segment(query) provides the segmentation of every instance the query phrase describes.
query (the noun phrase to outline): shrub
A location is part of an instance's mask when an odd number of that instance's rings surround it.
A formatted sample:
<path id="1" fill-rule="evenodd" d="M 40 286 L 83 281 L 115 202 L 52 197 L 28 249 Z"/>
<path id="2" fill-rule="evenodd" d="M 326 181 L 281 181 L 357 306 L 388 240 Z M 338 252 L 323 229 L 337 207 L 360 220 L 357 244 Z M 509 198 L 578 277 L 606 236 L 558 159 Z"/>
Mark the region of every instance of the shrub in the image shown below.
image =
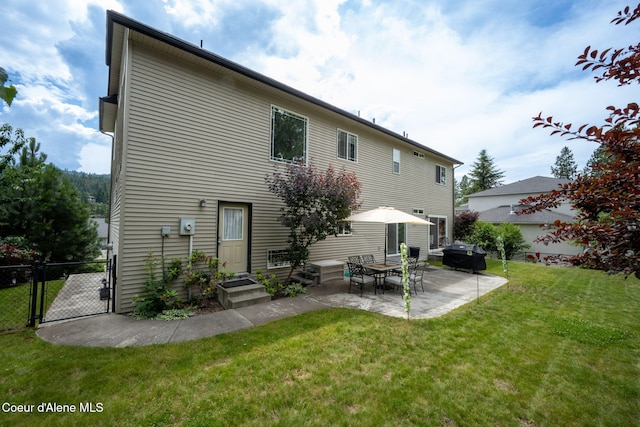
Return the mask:
<path id="1" fill-rule="evenodd" d="M 516 225 L 509 223 L 503 223 L 496 227 L 488 222 L 478 221 L 473 225 L 473 231 L 468 239 L 468 243 L 474 244 L 481 247 L 488 252 L 496 252 L 498 251 L 496 238 L 500 236 L 503 242 L 506 259 L 510 259 L 517 253 L 522 250 L 531 247 L 523 238 L 520 228 Z"/>
<path id="2" fill-rule="evenodd" d="M 25 239 L 21 237 L 7 237 L 0 240 L 0 265 L 24 265 L 31 264 L 35 257 L 36 252 L 28 248 Z"/>
<path id="3" fill-rule="evenodd" d="M 293 297 L 294 297 L 300 294 L 306 293 L 306 290 L 301 283 L 291 283 L 284 287 L 284 288 L 282 292 L 284 296 Z"/>
<path id="4" fill-rule="evenodd" d="M 256 270 L 256 280 L 260 283 L 265 286 L 265 290 L 272 298 L 277 296 L 282 293 L 284 289 L 283 285 L 275 274 L 268 276 L 263 275 L 261 270 Z"/>
<path id="5" fill-rule="evenodd" d="M 496 252 L 497 249 L 496 244 L 496 238 L 497 234 L 496 227 L 489 223 L 482 221 L 475 221 L 472 232 L 467 239 L 468 243 L 476 245 L 483 248 L 486 252 Z"/>
<path id="6" fill-rule="evenodd" d="M 154 256 L 150 251 L 144 264 L 147 275 L 147 279 L 144 284 L 145 296 L 134 296 L 134 306 L 133 316 L 139 318 L 153 318 L 164 311 L 173 309 L 178 307 L 181 302 L 176 291 L 170 288 L 170 283 L 164 273 L 162 279 L 158 279 L 156 272 L 157 268 L 157 262 Z"/>
<path id="7" fill-rule="evenodd" d="M 525 242 L 519 227 L 510 223 L 502 223 L 497 228 L 497 235 L 502 237 L 506 259 L 511 259 L 517 253 L 523 250 L 531 247 L 531 245 Z"/>

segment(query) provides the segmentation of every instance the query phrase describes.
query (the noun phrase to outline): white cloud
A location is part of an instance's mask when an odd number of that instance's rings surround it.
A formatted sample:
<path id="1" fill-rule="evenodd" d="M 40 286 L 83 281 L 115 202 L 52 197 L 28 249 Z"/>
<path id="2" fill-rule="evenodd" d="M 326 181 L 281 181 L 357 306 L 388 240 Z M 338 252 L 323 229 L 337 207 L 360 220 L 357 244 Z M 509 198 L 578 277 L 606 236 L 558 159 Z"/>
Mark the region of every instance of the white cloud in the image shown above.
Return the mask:
<path id="1" fill-rule="evenodd" d="M 517 16 L 502 16 L 498 8 L 484 21 L 469 22 L 479 12 L 464 7 L 481 8 L 482 4 L 462 2 L 456 13 L 466 14 L 468 27 L 463 29 L 435 3 L 426 5 L 374 4 L 341 16 L 314 11 L 315 18 L 308 15 L 309 7 L 282 9 L 283 17 L 272 26 L 274 47 L 267 52 L 248 52 L 243 57 L 257 70 L 351 112 L 360 112 L 362 116 L 399 133 L 407 131 L 411 138 L 464 162 L 458 173 L 466 171 L 482 148 L 486 148 L 498 167 L 507 171 L 506 182 L 536 175 L 549 175 L 551 166 L 563 145 L 569 145 L 582 167 L 595 147 L 588 143 L 566 142 L 559 138 L 549 138 L 547 132 L 532 129 L 532 117 L 541 111 L 572 121 L 602 123 L 605 105 L 619 104 L 630 92 L 602 84 L 596 85 L 588 73 L 581 74 L 572 65 L 587 44 L 608 46 L 617 43 L 620 28 L 610 28 L 609 19 L 617 10 L 609 4 L 598 2 L 568 10 L 569 21 L 543 27 L 524 22 Z M 309 21 L 325 25 L 291 25 Z M 338 3 L 326 6 L 334 11 Z"/>
<path id="2" fill-rule="evenodd" d="M 432 0 L 428 2 L 382 2 L 371 0 L 314 0 L 295 2 L 287 0 L 192 0 L 163 0 L 159 7 L 131 0 L 34 2 L 26 7 L 23 0 L 7 0 L 4 32 L 0 33 L 0 58 L 12 59 L 3 65 L 19 86 L 19 96 L 10 109 L 2 109 L 3 118 L 51 146 L 50 160 L 71 168 L 101 167 L 110 150 L 96 130 L 97 103 L 95 89 L 106 87 L 103 19 L 90 14 L 89 5 L 118 10 L 146 24 L 188 40 L 209 39 L 214 53 L 220 45 L 221 30 L 228 22 L 235 38 L 230 59 L 346 110 L 376 122 L 464 162 L 455 175 L 459 177 L 474 162 L 480 149 L 486 148 L 498 167 L 507 171 L 506 181 L 547 174 L 562 146 L 569 145 L 581 167 L 594 149 L 587 144 L 549 137 L 547 131 L 531 129 L 531 117 L 541 111 L 566 121 L 601 124 L 607 104 L 624 105 L 633 99 L 631 88 L 619 89 L 615 85 L 595 84 L 588 73 L 581 73 L 574 65 L 576 56 L 589 44 L 600 48 L 629 45 L 638 35 L 630 27 L 609 25 L 610 19 L 626 4 L 620 0 L 563 1 L 545 5 L 535 0 L 508 2 L 500 0 Z M 243 21 L 244 12 L 254 12 L 249 29 Z M 89 51 L 93 56 L 74 58 Z"/>
<path id="3" fill-rule="evenodd" d="M 238 5 L 242 3 L 241 1 L 227 0 L 210 1 L 206 0 L 163 0 L 165 12 L 186 27 L 201 27 L 210 26 L 214 27 L 219 25 L 220 21 L 224 16 L 224 10 L 231 5 Z"/>
<path id="4" fill-rule="evenodd" d="M 109 174 L 110 172 L 111 151 L 110 140 L 107 144 L 92 143 L 84 144 L 80 150 L 80 166 L 77 171 L 100 174 Z M 107 139 L 106 135 L 101 138 Z"/>

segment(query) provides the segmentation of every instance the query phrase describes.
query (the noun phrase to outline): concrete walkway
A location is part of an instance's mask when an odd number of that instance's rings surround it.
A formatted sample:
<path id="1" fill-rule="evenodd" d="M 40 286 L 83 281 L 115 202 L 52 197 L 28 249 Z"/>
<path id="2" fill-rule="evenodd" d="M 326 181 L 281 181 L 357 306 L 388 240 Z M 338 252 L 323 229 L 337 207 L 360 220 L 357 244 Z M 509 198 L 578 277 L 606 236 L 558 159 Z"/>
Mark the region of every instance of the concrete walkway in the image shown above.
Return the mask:
<path id="1" fill-rule="evenodd" d="M 44 340 L 58 344 L 97 347 L 123 347 L 182 342 L 253 327 L 282 318 L 293 316 L 310 311 L 333 307 L 343 307 L 370 311 L 393 317 L 406 317 L 401 292 L 388 291 L 384 294 L 374 294 L 372 288 L 366 288 L 363 296 L 359 297 L 359 291 L 348 294 L 348 280 L 345 279 L 307 288 L 307 293 L 293 298 L 284 298 L 252 306 L 199 315 L 187 319 L 170 321 L 150 320 L 135 320 L 125 315 L 106 314 L 67 321 L 42 324 L 36 333 Z M 484 274 L 476 274 L 444 268 L 430 267 L 425 276 L 423 293 L 419 285 L 417 295 L 412 295 L 410 318 L 417 319 L 438 317 L 458 307 L 475 300 L 480 296 L 505 284 L 507 280 L 501 277 Z"/>

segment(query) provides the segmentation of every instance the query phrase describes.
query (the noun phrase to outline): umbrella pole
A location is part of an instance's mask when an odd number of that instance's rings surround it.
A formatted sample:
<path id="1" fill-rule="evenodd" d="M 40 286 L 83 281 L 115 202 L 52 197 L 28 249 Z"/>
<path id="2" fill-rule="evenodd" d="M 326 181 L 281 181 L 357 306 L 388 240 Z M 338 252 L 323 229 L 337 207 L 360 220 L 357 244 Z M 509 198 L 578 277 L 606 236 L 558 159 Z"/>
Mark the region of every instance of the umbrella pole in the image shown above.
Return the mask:
<path id="1" fill-rule="evenodd" d="M 384 225 L 385 229 L 384 235 L 385 235 L 384 254 L 384 265 L 386 265 L 387 261 L 387 234 L 388 230 L 387 228 L 387 224 Z"/>

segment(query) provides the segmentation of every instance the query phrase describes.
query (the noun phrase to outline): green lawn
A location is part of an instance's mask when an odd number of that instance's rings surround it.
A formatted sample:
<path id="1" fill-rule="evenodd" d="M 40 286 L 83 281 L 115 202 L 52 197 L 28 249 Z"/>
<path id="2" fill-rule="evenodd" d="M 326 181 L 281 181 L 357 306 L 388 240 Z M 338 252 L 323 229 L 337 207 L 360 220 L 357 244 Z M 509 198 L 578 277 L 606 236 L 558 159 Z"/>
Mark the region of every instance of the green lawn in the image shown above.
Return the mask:
<path id="1" fill-rule="evenodd" d="M 133 425 L 171 425 L 204 426 L 222 425 L 391 426 L 405 425 L 448 426 L 484 425 L 513 426 L 615 426 L 640 425 L 640 280 L 611 277 L 599 272 L 510 262 L 509 284 L 439 319 L 409 321 L 345 308 L 316 311 L 251 329 L 186 343 L 122 349 L 76 348 L 47 344 L 30 331 L 0 335 L 2 355 L 0 390 L 3 402 L 37 405 L 42 402 L 72 405 L 88 402 L 101 404 L 102 412 L 92 413 L 0 414 L 0 425 Z M 502 273 L 500 264 L 490 260 L 490 271 Z"/>
<path id="2" fill-rule="evenodd" d="M 22 329 L 27 323 L 29 318 L 30 296 L 32 286 L 30 283 L 8 288 L 0 289 L 0 333 L 7 330 Z M 65 282 L 65 280 L 56 280 L 47 282 L 47 291 L 45 297 L 45 305 L 44 312 L 48 309 Z M 40 299 L 40 285 L 38 285 L 38 302 Z"/>

